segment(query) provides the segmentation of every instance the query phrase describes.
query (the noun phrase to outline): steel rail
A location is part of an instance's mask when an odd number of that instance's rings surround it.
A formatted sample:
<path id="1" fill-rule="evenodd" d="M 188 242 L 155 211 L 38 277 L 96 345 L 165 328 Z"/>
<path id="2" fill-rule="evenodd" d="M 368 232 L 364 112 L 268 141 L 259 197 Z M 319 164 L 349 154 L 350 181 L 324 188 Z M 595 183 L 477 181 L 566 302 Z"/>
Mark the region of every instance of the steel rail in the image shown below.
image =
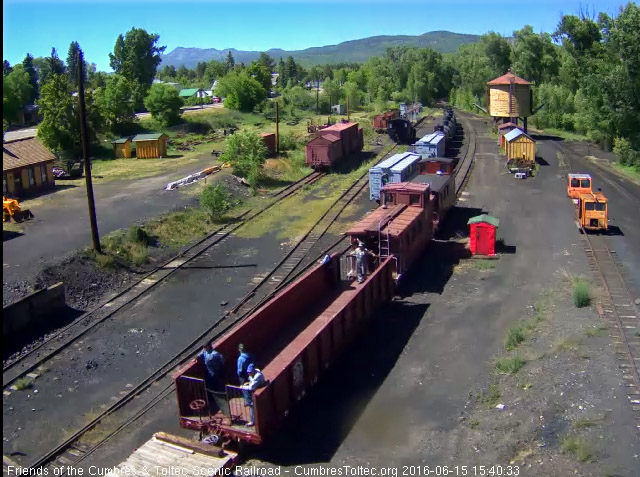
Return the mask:
<path id="1" fill-rule="evenodd" d="M 82 315 L 28 352 L 9 364 L 3 367 L 3 390 L 8 387 L 19 378 L 35 370 L 43 363 L 63 350 L 82 336 L 111 317 L 125 306 L 136 300 L 178 270 L 220 242 L 249 221 L 257 217 L 286 198 L 292 195 L 306 185 L 313 184 L 326 174 L 314 172 L 295 182 L 273 195 L 275 200 L 257 211 L 248 210 L 236 217 L 241 220 L 217 229 L 167 261 L 162 265 L 147 273 L 142 278 Z M 107 310 L 104 316 L 99 317 L 76 334 L 68 335 L 78 325 L 83 324 L 100 310 Z M 39 351 L 45 346 L 52 344 L 56 340 L 62 340 L 67 339 L 46 353 L 41 355 Z M 25 364 L 26 360 L 35 355 L 36 361 Z M 151 278 L 155 274 L 163 275 L 155 280 Z M 23 366 L 18 372 L 12 372 L 19 365 Z M 171 267 L 172 262 L 181 261 L 177 266 Z M 144 288 L 138 292 L 134 290 L 137 286 Z M 122 297 L 126 298 L 120 303 L 115 303 Z M 188 256 L 186 260 L 180 261 L 184 255 Z M 196 248 L 203 245 L 202 249 L 196 251 Z M 130 291 L 133 296 L 125 297 Z M 212 243 L 205 243 L 212 240 Z"/>

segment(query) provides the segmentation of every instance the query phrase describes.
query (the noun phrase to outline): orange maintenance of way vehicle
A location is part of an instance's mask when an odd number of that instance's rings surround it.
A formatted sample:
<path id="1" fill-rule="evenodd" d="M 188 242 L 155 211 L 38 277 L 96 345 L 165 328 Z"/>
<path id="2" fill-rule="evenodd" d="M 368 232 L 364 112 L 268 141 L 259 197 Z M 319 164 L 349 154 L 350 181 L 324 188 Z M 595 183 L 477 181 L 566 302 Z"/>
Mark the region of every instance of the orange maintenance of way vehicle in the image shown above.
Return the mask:
<path id="1" fill-rule="evenodd" d="M 579 199 L 582 194 L 588 193 L 592 193 L 592 179 L 590 175 L 586 174 L 581 174 L 569 173 L 567 179 L 567 196 L 573 199 Z"/>

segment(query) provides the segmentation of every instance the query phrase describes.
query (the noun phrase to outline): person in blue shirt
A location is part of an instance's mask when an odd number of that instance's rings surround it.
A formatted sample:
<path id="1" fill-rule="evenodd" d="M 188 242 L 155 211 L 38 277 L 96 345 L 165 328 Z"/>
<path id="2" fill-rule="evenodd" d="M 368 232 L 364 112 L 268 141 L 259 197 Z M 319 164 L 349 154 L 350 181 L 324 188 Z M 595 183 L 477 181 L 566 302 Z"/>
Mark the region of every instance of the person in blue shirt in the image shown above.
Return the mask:
<path id="1" fill-rule="evenodd" d="M 237 360 L 237 374 L 240 386 L 246 382 L 248 378 L 247 369 L 249 365 L 254 363 L 253 357 L 249 353 L 245 351 L 243 343 L 238 345 L 239 354 Z"/>
<path id="2" fill-rule="evenodd" d="M 254 364 L 250 364 L 247 369 L 248 377 L 248 382 L 241 386 L 246 390 L 245 396 L 250 401 L 246 404 L 250 409 L 250 420 L 245 426 L 252 427 L 255 423 L 255 416 L 253 398 L 253 391 L 266 385 L 266 381 L 260 369 L 255 368 Z"/>
<path id="3" fill-rule="evenodd" d="M 204 379 L 207 390 L 219 392 L 223 390 L 223 368 L 224 360 L 222 355 L 213 349 L 212 343 L 206 343 L 197 358 L 204 364 L 205 371 L 205 375 Z"/>

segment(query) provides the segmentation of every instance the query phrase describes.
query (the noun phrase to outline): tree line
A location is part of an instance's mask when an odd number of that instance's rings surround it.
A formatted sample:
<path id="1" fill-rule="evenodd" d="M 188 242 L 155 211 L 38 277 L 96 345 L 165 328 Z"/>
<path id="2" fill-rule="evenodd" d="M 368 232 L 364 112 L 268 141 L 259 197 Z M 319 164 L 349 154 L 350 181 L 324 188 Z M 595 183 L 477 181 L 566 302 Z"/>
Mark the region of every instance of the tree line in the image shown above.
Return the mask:
<path id="1" fill-rule="evenodd" d="M 208 89 L 217 80 L 216 94 L 225 97 L 225 107 L 247 112 L 256 111 L 268 113 L 275 101 L 295 115 L 296 110 L 316 110 L 323 114 L 329 113 L 331 105 L 348 101 L 352 109 L 386 110 L 390 103 L 419 101 L 426 105 L 444 97 L 457 107 L 474 110 L 476 104 L 485 107 L 486 82 L 510 70 L 533 83 L 534 107 L 544 105 L 531 119 L 534 126 L 578 132 L 619 152 L 623 163 L 640 165 L 640 7 L 630 2 L 614 18 L 605 13 L 562 16 L 554 33 L 536 33 L 531 26 L 525 26 L 508 37 L 492 32 L 483 35 L 478 43 L 462 45 L 456 53 L 441 54 L 430 49 L 401 46 L 388 48 L 385 55 L 373 57 L 360 64 L 318 65 L 306 68 L 291 57 L 275 59 L 264 53 L 249 64 L 237 63 L 229 51 L 224 61 L 200 62 L 193 68 L 166 66 L 158 70 L 164 46 L 158 46 L 159 36 L 136 28 L 117 38 L 110 61 L 114 74 L 97 72 L 94 64 L 84 64 L 90 127 L 93 132 L 125 133 L 134 123 L 134 112 L 147 108 L 162 124 L 177 122 L 182 101 L 175 87 L 165 84 L 152 84 L 154 78 L 186 86 Z M 22 63 L 12 67 L 5 59 L 3 70 L 3 120 L 15 121 L 21 107 L 35 100 L 44 116 L 42 137 L 52 149 L 66 149 L 78 143 L 73 98 L 78 43 L 70 44 L 66 65 L 53 49 L 49 58 L 37 58 L 27 55 Z M 276 85 L 272 84 L 272 72 L 278 73 Z M 273 90 L 276 94 L 272 101 L 265 101 Z"/>

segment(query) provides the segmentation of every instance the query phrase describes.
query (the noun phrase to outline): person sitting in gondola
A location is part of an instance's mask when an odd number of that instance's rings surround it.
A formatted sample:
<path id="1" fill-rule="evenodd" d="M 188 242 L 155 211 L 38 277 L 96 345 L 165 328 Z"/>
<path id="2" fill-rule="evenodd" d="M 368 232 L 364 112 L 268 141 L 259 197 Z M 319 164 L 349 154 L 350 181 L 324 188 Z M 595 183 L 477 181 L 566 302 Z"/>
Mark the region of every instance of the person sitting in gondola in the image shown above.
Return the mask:
<path id="1" fill-rule="evenodd" d="M 255 420 L 255 415 L 253 397 L 253 391 L 266 385 L 266 381 L 260 369 L 255 368 L 254 364 L 250 364 L 247 369 L 248 377 L 248 382 L 241 386 L 246 392 L 245 396 L 246 404 L 249 408 L 250 412 L 250 420 L 246 425 L 250 427 L 254 426 Z"/>

